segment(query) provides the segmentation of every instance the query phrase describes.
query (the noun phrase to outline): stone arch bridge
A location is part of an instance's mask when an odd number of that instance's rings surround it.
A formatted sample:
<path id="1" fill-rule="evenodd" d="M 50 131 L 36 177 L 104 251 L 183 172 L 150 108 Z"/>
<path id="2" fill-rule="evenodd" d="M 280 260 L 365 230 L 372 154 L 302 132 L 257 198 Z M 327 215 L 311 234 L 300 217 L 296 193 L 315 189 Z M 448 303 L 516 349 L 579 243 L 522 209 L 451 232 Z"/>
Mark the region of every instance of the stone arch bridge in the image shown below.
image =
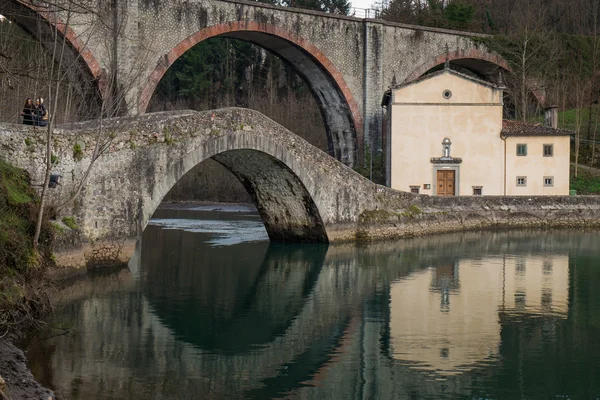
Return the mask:
<path id="1" fill-rule="evenodd" d="M 80 196 L 57 216 L 74 216 L 85 240 L 108 238 L 122 239 L 139 237 L 157 207 L 176 182 L 196 165 L 209 158 L 221 163 L 241 181 L 253 200 L 264 222 L 271 240 L 325 242 L 405 237 L 425 234 L 492 227 L 591 226 L 600 224 L 600 198 L 596 196 L 556 197 L 492 197 L 486 196 L 432 197 L 397 191 L 373 183 L 258 112 L 246 109 L 231 108 L 204 112 L 188 111 L 153 114 L 103 121 L 103 137 L 112 139 L 94 165 L 92 172 Z M 57 130 L 53 140 L 55 160 L 54 173 L 62 175 L 61 186 L 51 190 L 51 204 L 59 204 L 70 196 L 89 164 L 100 124 L 96 120 Z M 0 124 L 0 157 L 29 171 L 34 185 L 43 182 L 45 140 L 43 131 L 31 126 Z"/>
<path id="2" fill-rule="evenodd" d="M 134 114 L 145 112 L 160 80 L 171 65 L 190 48 L 204 40 L 216 37 L 225 37 L 245 40 L 259 45 L 287 61 L 308 84 L 320 108 L 327 132 L 330 153 L 347 165 L 354 165 L 368 146 L 380 146 L 382 133 L 380 101 L 384 92 L 392 83 L 416 78 L 449 59 L 454 63 L 494 80 L 499 68 L 508 69 L 506 62 L 473 40 L 477 35 L 462 32 L 391 23 L 372 19 L 363 19 L 291 8 L 272 6 L 257 2 L 221 0 L 86 0 L 87 7 L 73 9 L 66 0 L 56 0 L 57 8 L 38 0 L 4 0 L 0 6 L 0 14 L 7 16 L 43 41 L 51 40 L 54 27 L 67 39 L 70 48 L 69 59 L 77 61 L 82 82 L 94 82 L 99 96 L 106 96 L 107 76 L 115 76 L 117 90 L 126 91 L 127 109 Z M 74 12 L 66 15 L 69 8 Z"/>

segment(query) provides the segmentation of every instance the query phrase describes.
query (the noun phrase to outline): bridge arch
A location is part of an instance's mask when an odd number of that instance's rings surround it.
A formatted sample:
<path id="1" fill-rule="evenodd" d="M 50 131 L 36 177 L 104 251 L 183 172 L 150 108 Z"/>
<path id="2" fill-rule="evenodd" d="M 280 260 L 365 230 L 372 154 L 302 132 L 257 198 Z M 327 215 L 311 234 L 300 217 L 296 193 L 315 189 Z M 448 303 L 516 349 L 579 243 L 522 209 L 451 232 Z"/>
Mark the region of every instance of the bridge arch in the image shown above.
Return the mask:
<path id="1" fill-rule="evenodd" d="M 429 71 L 441 65 L 444 65 L 447 60 L 453 64 L 474 72 L 489 80 L 491 76 L 496 74 L 498 70 L 512 71 L 507 61 L 499 55 L 491 52 L 474 48 L 467 50 L 458 50 L 451 52 L 438 55 L 422 64 L 407 77 L 404 82 L 408 82 L 417 79 L 425 74 Z M 545 103 L 545 95 L 541 90 L 530 89 L 531 93 L 542 107 Z"/>
<path id="2" fill-rule="evenodd" d="M 291 152 L 288 143 L 266 134 L 260 135 L 248 126 L 246 130 L 217 134 L 203 141 L 199 145 L 179 159 L 170 164 L 165 170 L 161 180 L 152 186 L 150 200 L 144 202 L 144 209 L 140 219 L 139 233 L 144 230 L 150 218 L 167 193 L 183 176 L 197 165 L 210 158 L 217 161 L 230 171 L 243 185 L 252 199 L 261 217 L 271 241 L 302 242 L 320 242 L 327 243 L 329 239 L 325 226 L 326 222 L 323 213 L 327 211 L 318 193 L 321 188 L 307 169 L 310 161 L 301 159 L 298 153 Z M 323 157 L 328 157 L 317 148 L 312 148 L 313 152 L 321 153 Z M 233 122 L 236 127 L 245 125 Z"/>
<path id="3" fill-rule="evenodd" d="M 448 60 L 455 64 L 485 76 L 494 73 L 498 68 L 509 71 L 510 69 L 509 65 L 501 56 L 485 51 L 473 48 L 468 50 L 458 50 L 438 55 L 428 60 L 415 69 L 404 81 L 409 82 L 418 78 L 437 66 L 442 65 Z"/>
<path id="4" fill-rule="evenodd" d="M 102 96 L 106 83 L 106 79 L 103 69 L 90 48 L 80 37 L 75 30 L 61 19 L 58 12 L 20 0 L 8 0 L 3 2 L 0 8 L 0 13 L 29 34 L 42 42 L 43 46 L 47 39 L 53 41 L 54 29 L 58 31 L 60 35 L 66 39 L 67 51 L 65 55 L 67 65 L 74 64 L 77 68 L 78 82 L 91 82 L 91 88 L 96 92 L 98 96 Z M 81 86 L 82 93 L 87 89 Z"/>
<path id="5" fill-rule="evenodd" d="M 324 53 L 307 40 L 280 27 L 269 24 L 246 20 L 219 24 L 202 29 L 187 37 L 162 57 L 150 75 L 146 84 L 142 89 L 139 102 L 139 113 L 145 113 L 160 80 L 172 64 L 189 49 L 204 40 L 215 37 L 224 37 L 251 42 L 272 52 L 290 63 L 309 86 L 318 104 L 323 117 L 327 133 L 330 153 L 347 165 L 354 165 L 363 142 L 362 134 L 363 120 L 357 103 L 342 75 Z"/>

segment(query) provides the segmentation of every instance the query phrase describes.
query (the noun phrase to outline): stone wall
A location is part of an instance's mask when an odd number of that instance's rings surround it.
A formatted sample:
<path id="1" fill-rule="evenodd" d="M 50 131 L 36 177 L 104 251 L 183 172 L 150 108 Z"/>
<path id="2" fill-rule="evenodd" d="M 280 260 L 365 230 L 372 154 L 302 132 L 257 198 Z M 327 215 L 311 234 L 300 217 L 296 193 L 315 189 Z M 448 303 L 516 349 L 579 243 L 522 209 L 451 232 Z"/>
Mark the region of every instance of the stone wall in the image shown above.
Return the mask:
<path id="1" fill-rule="evenodd" d="M 357 239 L 368 240 L 402 238 L 451 232 L 490 229 L 564 228 L 600 228 L 600 196 L 517 196 L 513 197 L 487 196 L 433 197 L 418 194 L 410 204 L 403 208 L 397 207 L 398 201 L 393 193 L 387 190 L 378 197 L 378 209 L 365 210 L 359 217 L 356 229 Z"/>

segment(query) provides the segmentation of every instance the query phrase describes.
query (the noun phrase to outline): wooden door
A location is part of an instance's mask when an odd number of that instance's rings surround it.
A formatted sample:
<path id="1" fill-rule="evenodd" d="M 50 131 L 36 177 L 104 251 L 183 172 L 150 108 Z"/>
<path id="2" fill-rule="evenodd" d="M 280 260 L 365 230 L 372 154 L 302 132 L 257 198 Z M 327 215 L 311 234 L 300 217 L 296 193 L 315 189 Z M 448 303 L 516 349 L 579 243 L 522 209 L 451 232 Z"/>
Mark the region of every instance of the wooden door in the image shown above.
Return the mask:
<path id="1" fill-rule="evenodd" d="M 455 196 L 455 170 L 437 170 L 437 196 Z"/>

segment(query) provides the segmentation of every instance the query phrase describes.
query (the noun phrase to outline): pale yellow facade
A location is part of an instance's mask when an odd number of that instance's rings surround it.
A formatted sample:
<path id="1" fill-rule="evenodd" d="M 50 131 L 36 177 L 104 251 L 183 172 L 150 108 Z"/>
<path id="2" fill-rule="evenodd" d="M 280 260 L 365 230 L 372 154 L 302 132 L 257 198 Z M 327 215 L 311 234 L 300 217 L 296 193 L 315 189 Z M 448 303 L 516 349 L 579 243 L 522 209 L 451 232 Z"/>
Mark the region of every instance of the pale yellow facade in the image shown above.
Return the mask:
<path id="1" fill-rule="evenodd" d="M 569 191 L 570 153 L 570 136 L 516 137 L 512 136 L 506 139 L 507 150 L 506 175 L 507 186 L 506 195 L 528 195 L 532 194 L 551 195 L 567 195 Z M 527 156 L 517 156 L 517 145 L 527 145 Z M 544 156 L 544 145 L 552 147 L 552 156 Z M 518 177 L 525 177 L 525 185 L 520 185 L 516 182 Z"/>
<path id="2" fill-rule="evenodd" d="M 392 89 L 387 109 L 389 118 L 387 148 L 388 168 L 387 184 L 395 189 L 430 195 L 568 195 L 569 176 L 569 136 L 529 137 L 507 138 L 505 159 L 505 143 L 501 137 L 503 108 L 503 89 L 449 70 L 445 70 L 409 84 Z M 515 142 L 528 144 L 531 156 L 516 158 Z M 554 143 L 555 157 L 541 157 L 542 144 Z M 526 186 L 516 186 L 516 177 L 528 176 Z M 442 143 L 446 137 L 450 141 L 449 154 L 445 153 Z M 553 177 L 553 184 L 544 186 L 544 177 Z M 450 187 L 444 187 L 442 179 L 448 180 Z M 445 177 L 440 171 L 449 171 Z"/>

